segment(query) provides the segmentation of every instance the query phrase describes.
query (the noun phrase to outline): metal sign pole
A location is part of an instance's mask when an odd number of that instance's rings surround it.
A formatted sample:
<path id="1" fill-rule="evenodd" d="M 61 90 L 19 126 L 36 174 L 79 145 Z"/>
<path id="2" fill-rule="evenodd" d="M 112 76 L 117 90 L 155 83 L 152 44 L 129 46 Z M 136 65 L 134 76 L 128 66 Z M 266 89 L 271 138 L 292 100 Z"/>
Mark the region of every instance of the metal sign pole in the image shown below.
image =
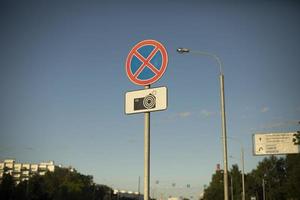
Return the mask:
<path id="1" fill-rule="evenodd" d="M 220 87 L 221 105 L 221 109 L 222 127 L 222 133 L 223 147 L 223 151 L 224 167 L 223 165 L 224 171 L 224 200 L 228 200 L 229 195 L 228 194 L 228 168 L 227 149 L 227 143 L 226 124 L 225 107 L 224 82 L 224 76 L 222 72 L 220 75 Z"/>
<path id="2" fill-rule="evenodd" d="M 126 59 L 126 73 L 131 82 L 137 85 L 144 86 L 145 90 L 150 88 L 150 85 L 160 79 L 166 70 L 168 62 L 168 56 L 167 52 L 165 48 L 160 42 L 153 40 L 143 40 L 135 45 L 131 50 L 128 55 Z M 157 89 L 155 93 L 160 93 L 156 97 L 155 94 L 148 94 L 145 96 L 133 96 L 136 95 L 141 95 L 141 91 L 134 94 L 127 92 L 125 96 L 125 114 L 131 114 L 145 112 L 144 123 L 144 200 L 149 200 L 150 180 L 150 112 L 153 111 L 164 110 L 167 106 L 167 91 L 167 88 Z M 152 60 L 155 60 L 155 64 L 151 63 Z M 136 63 L 136 59 L 140 61 Z"/>
<path id="3" fill-rule="evenodd" d="M 150 185 L 149 187 L 150 181 L 150 112 L 145 112 L 144 125 L 144 200 L 149 200 L 149 193 Z M 145 89 L 149 89 L 151 85 L 147 85 L 146 87 L 145 85 Z"/>

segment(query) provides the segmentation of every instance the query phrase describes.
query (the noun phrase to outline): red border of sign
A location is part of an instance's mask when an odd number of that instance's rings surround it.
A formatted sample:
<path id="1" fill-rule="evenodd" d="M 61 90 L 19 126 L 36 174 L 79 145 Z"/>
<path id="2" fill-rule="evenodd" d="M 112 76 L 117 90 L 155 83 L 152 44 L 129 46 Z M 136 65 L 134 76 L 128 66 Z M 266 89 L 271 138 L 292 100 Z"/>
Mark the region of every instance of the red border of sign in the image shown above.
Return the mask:
<path id="1" fill-rule="evenodd" d="M 128 55 L 126 61 L 126 73 L 131 82 L 132 82 L 135 84 L 144 86 L 149 85 L 159 80 L 162 76 L 166 70 L 168 62 L 168 55 L 166 50 L 164 46 L 159 42 L 155 40 L 143 40 L 135 45 L 131 50 Z M 151 45 L 158 49 L 158 51 L 160 51 L 162 55 L 162 62 L 160 70 L 157 69 L 158 73 L 153 77 L 147 80 L 141 80 L 134 76 L 134 75 L 131 71 L 131 61 L 133 57 L 133 56 L 137 50 L 146 45 Z"/>

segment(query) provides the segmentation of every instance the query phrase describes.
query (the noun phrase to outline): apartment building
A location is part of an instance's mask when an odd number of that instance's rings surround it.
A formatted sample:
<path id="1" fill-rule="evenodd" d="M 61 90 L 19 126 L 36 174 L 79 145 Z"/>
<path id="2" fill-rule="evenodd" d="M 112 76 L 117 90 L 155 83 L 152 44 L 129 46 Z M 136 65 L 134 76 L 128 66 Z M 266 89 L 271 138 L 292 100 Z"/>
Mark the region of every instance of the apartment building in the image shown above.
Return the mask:
<path id="1" fill-rule="evenodd" d="M 14 159 L 7 159 L 3 161 L 0 161 L 0 182 L 2 179 L 4 174 L 8 174 L 12 175 L 14 179 L 17 184 L 21 182 L 21 181 L 28 180 L 33 174 L 45 175 L 47 171 L 54 172 L 55 168 L 54 161 L 44 162 L 38 163 L 40 164 L 22 163 L 16 163 Z"/>

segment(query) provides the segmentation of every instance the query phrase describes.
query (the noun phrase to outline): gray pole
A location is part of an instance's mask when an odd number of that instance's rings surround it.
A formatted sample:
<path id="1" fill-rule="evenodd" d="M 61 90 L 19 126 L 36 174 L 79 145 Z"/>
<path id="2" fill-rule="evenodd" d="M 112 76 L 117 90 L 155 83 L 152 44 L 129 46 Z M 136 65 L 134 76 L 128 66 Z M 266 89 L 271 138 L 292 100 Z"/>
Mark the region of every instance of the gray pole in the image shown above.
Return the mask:
<path id="1" fill-rule="evenodd" d="M 244 171 L 244 150 L 242 146 L 241 152 L 242 166 L 242 200 L 245 200 L 245 186 Z"/>
<path id="2" fill-rule="evenodd" d="M 146 112 L 145 114 L 144 121 L 144 160 L 144 200 L 149 200 L 150 176 L 150 112 Z M 145 89 L 149 89 L 150 87 L 150 85 L 146 86 L 145 85 Z"/>
<path id="3" fill-rule="evenodd" d="M 224 200 L 228 200 L 228 167 L 227 148 L 227 143 L 226 124 L 225 108 L 225 104 L 224 85 L 224 76 L 222 72 L 221 71 L 220 78 L 220 87 L 221 105 L 221 109 L 222 127 L 222 133 L 223 147 L 224 171 Z"/>
<path id="4" fill-rule="evenodd" d="M 265 200 L 265 181 L 263 177 L 262 181 L 263 191 L 263 200 Z"/>
<path id="5" fill-rule="evenodd" d="M 231 176 L 231 200 L 233 200 L 233 184 L 232 173 Z"/>
<path id="6" fill-rule="evenodd" d="M 138 200 L 140 200 L 140 175 L 138 178 Z"/>

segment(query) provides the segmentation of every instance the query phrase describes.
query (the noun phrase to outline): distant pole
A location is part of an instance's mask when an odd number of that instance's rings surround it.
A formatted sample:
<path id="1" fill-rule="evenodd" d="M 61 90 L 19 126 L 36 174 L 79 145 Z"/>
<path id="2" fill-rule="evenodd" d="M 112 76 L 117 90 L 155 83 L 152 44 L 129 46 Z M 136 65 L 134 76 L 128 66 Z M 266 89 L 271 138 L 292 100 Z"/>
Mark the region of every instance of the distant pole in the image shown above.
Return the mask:
<path id="1" fill-rule="evenodd" d="M 245 181 L 244 174 L 245 176 L 244 169 L 244 150 L 242 146 L 241 150 L 241 154 L 242 168 L 242 200 L 245 200 Z"/>
<path id="2" fill-rule="evenodd" d="M 233 200 L 233 184 L 232 173 L 230 178 L 231 182 L 231 200 Z"/>
<path id="3" fill-rule="evenodd" d="M 145 123 L 144 128 L 144 200 L 149 200 L 150 176 L 150 112 L 145 112 L 144 123 Z M 145 89 L 149 89 L 150 87 L 150 85 L 146 86 L 145 85 Z"/>
<path id="4" fill-rule="evenodd" d="M 242 175 L 241 173 L 242 181 L 242 200 L 245 200 L 245 180 L 244 176 L 245 178 L 244 168 L 245 164 L 243 163 L 245 163 L 244 158 L 244 148 L 242 142 L 236 138 L 230 137 L 228 137 L 228 138 L 238 142 L 240 144 L 241 150 L 241 161 Z"/>
<path id="5" fill-rule="evenodd" d="M 265 193 L 265 181 L 263 177 L 262 181 L 263 191 L 263 200 L 265 200 L 265 196 L 266 198 Z"/>
<path id="6" fill-rule="evenodd" d="M 140 200 L 140 175 L 138 178 L 138 199 Z"/>
<path id="7" fill-rule="evenodd" d="M 153 187 L 152 194 L 152 198 L 156 199 L 155 198 L 155 196 L 156 196 L 158 192 L 156 191 L 158 191 L 157 186 L 159 184 L 159 180 L 156 180 L 154 186 Z"/>

